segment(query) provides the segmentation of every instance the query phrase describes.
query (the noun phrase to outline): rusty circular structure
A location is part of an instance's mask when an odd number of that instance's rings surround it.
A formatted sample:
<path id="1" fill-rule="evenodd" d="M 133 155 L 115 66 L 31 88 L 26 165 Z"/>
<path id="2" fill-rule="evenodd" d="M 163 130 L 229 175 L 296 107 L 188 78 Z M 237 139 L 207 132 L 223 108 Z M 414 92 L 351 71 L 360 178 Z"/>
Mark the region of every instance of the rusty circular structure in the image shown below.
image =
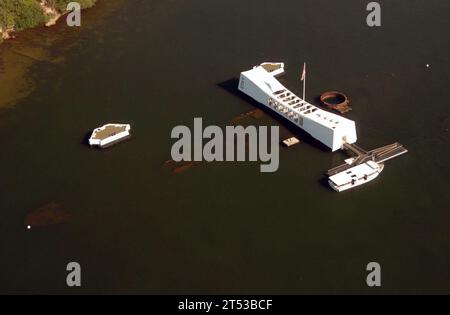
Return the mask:
<path id="1" fill-rule="evenodd" d="M 347 105 L 349 104 L 349 100 L 347 96 L 343 93 L 335 91 L 329 91 L 324 93 L 320 96 L 320 98 L 321 102 L 330 107 L 335 107 L 341 105 Z M 337 103 L 329 102 L 330 99 L 339 99 L 343 100 Z"/>
<path id="2" fill-rule="evenodd" d="M 346 112 L 350 110 L 349 105 L 350 102 L 348 97 L 343 93 L 335 91 L 328 91 L 324 93 L 320 96 L 320 98 L 321 102 L 331 109 L 333 109 L 337 110 L 342 113 Z M 338 100 L 338 102 L 330 102 L 331 99 Z"/>

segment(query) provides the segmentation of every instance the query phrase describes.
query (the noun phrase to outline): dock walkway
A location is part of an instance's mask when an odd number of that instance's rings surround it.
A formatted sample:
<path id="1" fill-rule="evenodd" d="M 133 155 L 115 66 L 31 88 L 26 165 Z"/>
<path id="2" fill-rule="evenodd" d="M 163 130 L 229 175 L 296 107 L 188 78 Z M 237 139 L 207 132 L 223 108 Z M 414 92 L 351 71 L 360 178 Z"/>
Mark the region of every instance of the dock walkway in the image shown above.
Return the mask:
<path id="1" fill-rule="evenodd" d="M 354 144 L 345 143 L 343 147 L 347 150 L 352 152 L 356 156 L 351 164 L 343 164 L 328 170 L 327 175 L 330 176 L 337 174 L 357 165 L 362 164 L 368 161 L 373 161 L 377 163 L 382 163 L 386 161 L 408 152 L 408 150 L 401 144 L 396 142 L 392 144 L 368 151 L 365 150 Z"/>

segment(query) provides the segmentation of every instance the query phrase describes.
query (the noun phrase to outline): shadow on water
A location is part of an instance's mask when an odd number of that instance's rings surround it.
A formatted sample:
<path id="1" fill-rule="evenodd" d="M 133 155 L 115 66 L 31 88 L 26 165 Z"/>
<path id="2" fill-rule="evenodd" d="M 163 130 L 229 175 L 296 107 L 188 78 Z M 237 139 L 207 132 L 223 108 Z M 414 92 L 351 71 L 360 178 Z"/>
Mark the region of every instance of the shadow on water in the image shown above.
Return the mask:
<path id="1" fill-rule="evenodd" d="M 278 114 L 273 111 L 267 109 L 267 107 L 261 104 L 242 92 L 238 90 L 239 79 L 233 78 L 217 84 L 217 85 L 225 90 L 230 93 L 240 98 L 244 101 L 252 105 L 261 110 L 273 119 L 277 121 L 293 135 L 299 137 L 303 142 L 316 148 L 323 152 L 330 152 L 329 148 L 311 136 L 306 132 L 284 117 Z M 320 102 L 320 95 L 319 97 L 318 97 Z"/>
<path id="2" fill-rule="evenodd" d="M 88 131 L 90 132 L 86 132 L 81 141 L 81 144 L 84 146 L 90 147 L 89 142 L 89 140 L 92 134 L 92 131 Z"/>
<path id="3" fill-rule="evenodd" d="M 132 140 L 132 136 L 130 134 L 129 136 L 125 138 L 120 138 L 122 139 L 114 141 L 108 146 L 102 147 L 103 150 L 108 149 L 112 147 L 115 147 L 124 143 L 128 142 Z M 80 143 L 82 146 L 91 148 L 91 146 L 89 142 L 89 140 L 93 134 L 93 132 L 92 130 L 85 133 L 80 142 Z M 98 146 L 94 146 L 97 148 L 98 148 Z"/>
<path id="4" fill-rule="evenodd" d="M 328 182 L 328 177 L 327 179 L 326 175 L 322 175 L 320 179 L 318 181 L 319 183 L 322 187 L 328 189 L 326 190 L 334 191 L 330 186 Z"/>
<path id="5" fill-rule="evenodd" d="M 321 101 L 320 96 L 321 95 L 317 95 L 313 98 L 314 104 L 318 104 L 317 108 L 318 107 L 321 108 L 321 107 L 323 108 L 324 107 Z"/>

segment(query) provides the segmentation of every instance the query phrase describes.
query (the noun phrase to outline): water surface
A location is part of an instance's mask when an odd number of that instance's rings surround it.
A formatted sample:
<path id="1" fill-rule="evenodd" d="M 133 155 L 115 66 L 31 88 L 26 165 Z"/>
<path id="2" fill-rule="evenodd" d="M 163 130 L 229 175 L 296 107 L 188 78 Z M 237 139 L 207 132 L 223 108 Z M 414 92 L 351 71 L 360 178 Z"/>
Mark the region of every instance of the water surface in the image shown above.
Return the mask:
<path id="1" fill-rule="evenodd" d="M 377 260 L 383 267 L 383 292 L 448 292 L 450 288 L 450 212 L 448 192 L 450 115 L 446 100 L 449 79 L 449 2 L 444 0 L 382 2 L 383 26 L 377 29 L 367 28 L 365 4 L 360 1 L 291 0 L 209 1 L 133 1 L 109 0 L 83 12 L 83 27 L 73 30 L 60 23 L 55 28 L 29 30 L 0 46 L 0 56 L 6 60 L 5 67 L 15 67 L 5 80 L 6 69 L 0 70 L 0 93 L 0 253 L 0 292 L 61 293 L 274 293 L 379 292 L 365 287 L 366 263 Z M 349 95 L 353 111 L 346 116 L 357 121 L 359 145 L 368 149 L 399 141 L 411 152 L 386 164 L 385 170 L 373 183 L 339 195 L 323 184 L 323 172 L 346 158 L 341 152 L 331 153 L 299 131 L 302 144 L 280 152 L 280 170 L 272 174 L 260 174 L 258 163 L 205 163 L 175 176 L 161 166 L 170 156 L 170 132 L 177 124 L 192 125 L 194 117 L 203 117 L 205 124 L 226 125 L 233 117 L 255 108 L 254 104 L 234 91 L 232 84 L 241 72 L 262 61 L 285 61 L 288 73 L 281 82 L 301 94 L 300 74 L 304 60 L 308 66 L 307 97 L 312 102 L 325 90 L 339 90 Z M 92 150 L 84 144 L 89 131 L 109 120 L 133 124 L 133 139 L 106 151 Z M 70 215 L 70 221 L 26 230 L 25 221 L 29 213 L 55 204 Z M 65 286 L 66 264 L 73 260 L 82 264 L 83 288 L 74 290 Z M 281 122 L 269 114 L 248 123 L 277 126 Z M 12 50 L 35 57 L 27 61 Z"/>

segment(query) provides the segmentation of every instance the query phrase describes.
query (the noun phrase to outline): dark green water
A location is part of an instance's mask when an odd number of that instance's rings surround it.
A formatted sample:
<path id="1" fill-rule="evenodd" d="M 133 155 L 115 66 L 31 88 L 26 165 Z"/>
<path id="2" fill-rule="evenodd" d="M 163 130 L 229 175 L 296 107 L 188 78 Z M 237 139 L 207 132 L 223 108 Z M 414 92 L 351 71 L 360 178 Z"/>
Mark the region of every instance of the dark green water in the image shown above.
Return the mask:
<path id="1" fill-rule="evenodd" d="M 368 28 L 364 1 L 287 0 L 281 1 L 252 0 L 132 1 L 111 0 L 83 13 L 83 28 L 69 31 L 62 23 L 50 30 L 30 30 L 0 47 L 0 55 L 18 43 L 41 46 L 49 57 L 28 67 L 25 78 L 35 84 L 30 94 L 11 107 L 0 111 L 0 292 L 63 293 L 241 293 L 450 292 L 449 106 L 448 102 L 450 1 L 382 1 L 382 28 Z M 260 174 L 258 163 L 211 163 L 174 175 L 160 166 L 170 157 L 172 127 L 180 124 L 191 125 L 194 117 L 203 117 L 205 124 L 224 125 L 240 113 L 254 109 L 253 105 L 229 90 L 229 82 L 241 72 L 262 61 L 285 61 L 288 73 L 281 81 L 299 94 L 301 65 L 308 62 L 307 97 L 311 100 L 327 90 L 341 90 L 350 97 L 353 111 L 347 116 L 357 122 L 359 145 L 369 149 L 399 141 L 409 149 L 408 154 L 387 163 L 382 175 L 366 186 L 341 194 L 335 193 L 321 182 L 323 172 L 345 159 L 342 153 L 329 153 L 300 133 L 303 144 L 280 152 L 280 170 L 272 174 Z M 133 139 L 106 151 L 92 150 L 82 143 L 89 131 L 107 121 L 130 122 L 133 126 Z M 26 229 L 23 220 L 28 213 L 54 201 L 73 214 L 72 220 L 64 224 Z M 67 262 L 76 261 L 82 265 L 82 289 L 70 289 L 65 284 Z M 366 287 L 366 265 L 373 260 L 382 265 L 382 288 L 374 289 Z M 280 122 L 268 115 L 252 123 L 275 126 Z M 60 63 L 48 61 L 64 57 Z"/>

